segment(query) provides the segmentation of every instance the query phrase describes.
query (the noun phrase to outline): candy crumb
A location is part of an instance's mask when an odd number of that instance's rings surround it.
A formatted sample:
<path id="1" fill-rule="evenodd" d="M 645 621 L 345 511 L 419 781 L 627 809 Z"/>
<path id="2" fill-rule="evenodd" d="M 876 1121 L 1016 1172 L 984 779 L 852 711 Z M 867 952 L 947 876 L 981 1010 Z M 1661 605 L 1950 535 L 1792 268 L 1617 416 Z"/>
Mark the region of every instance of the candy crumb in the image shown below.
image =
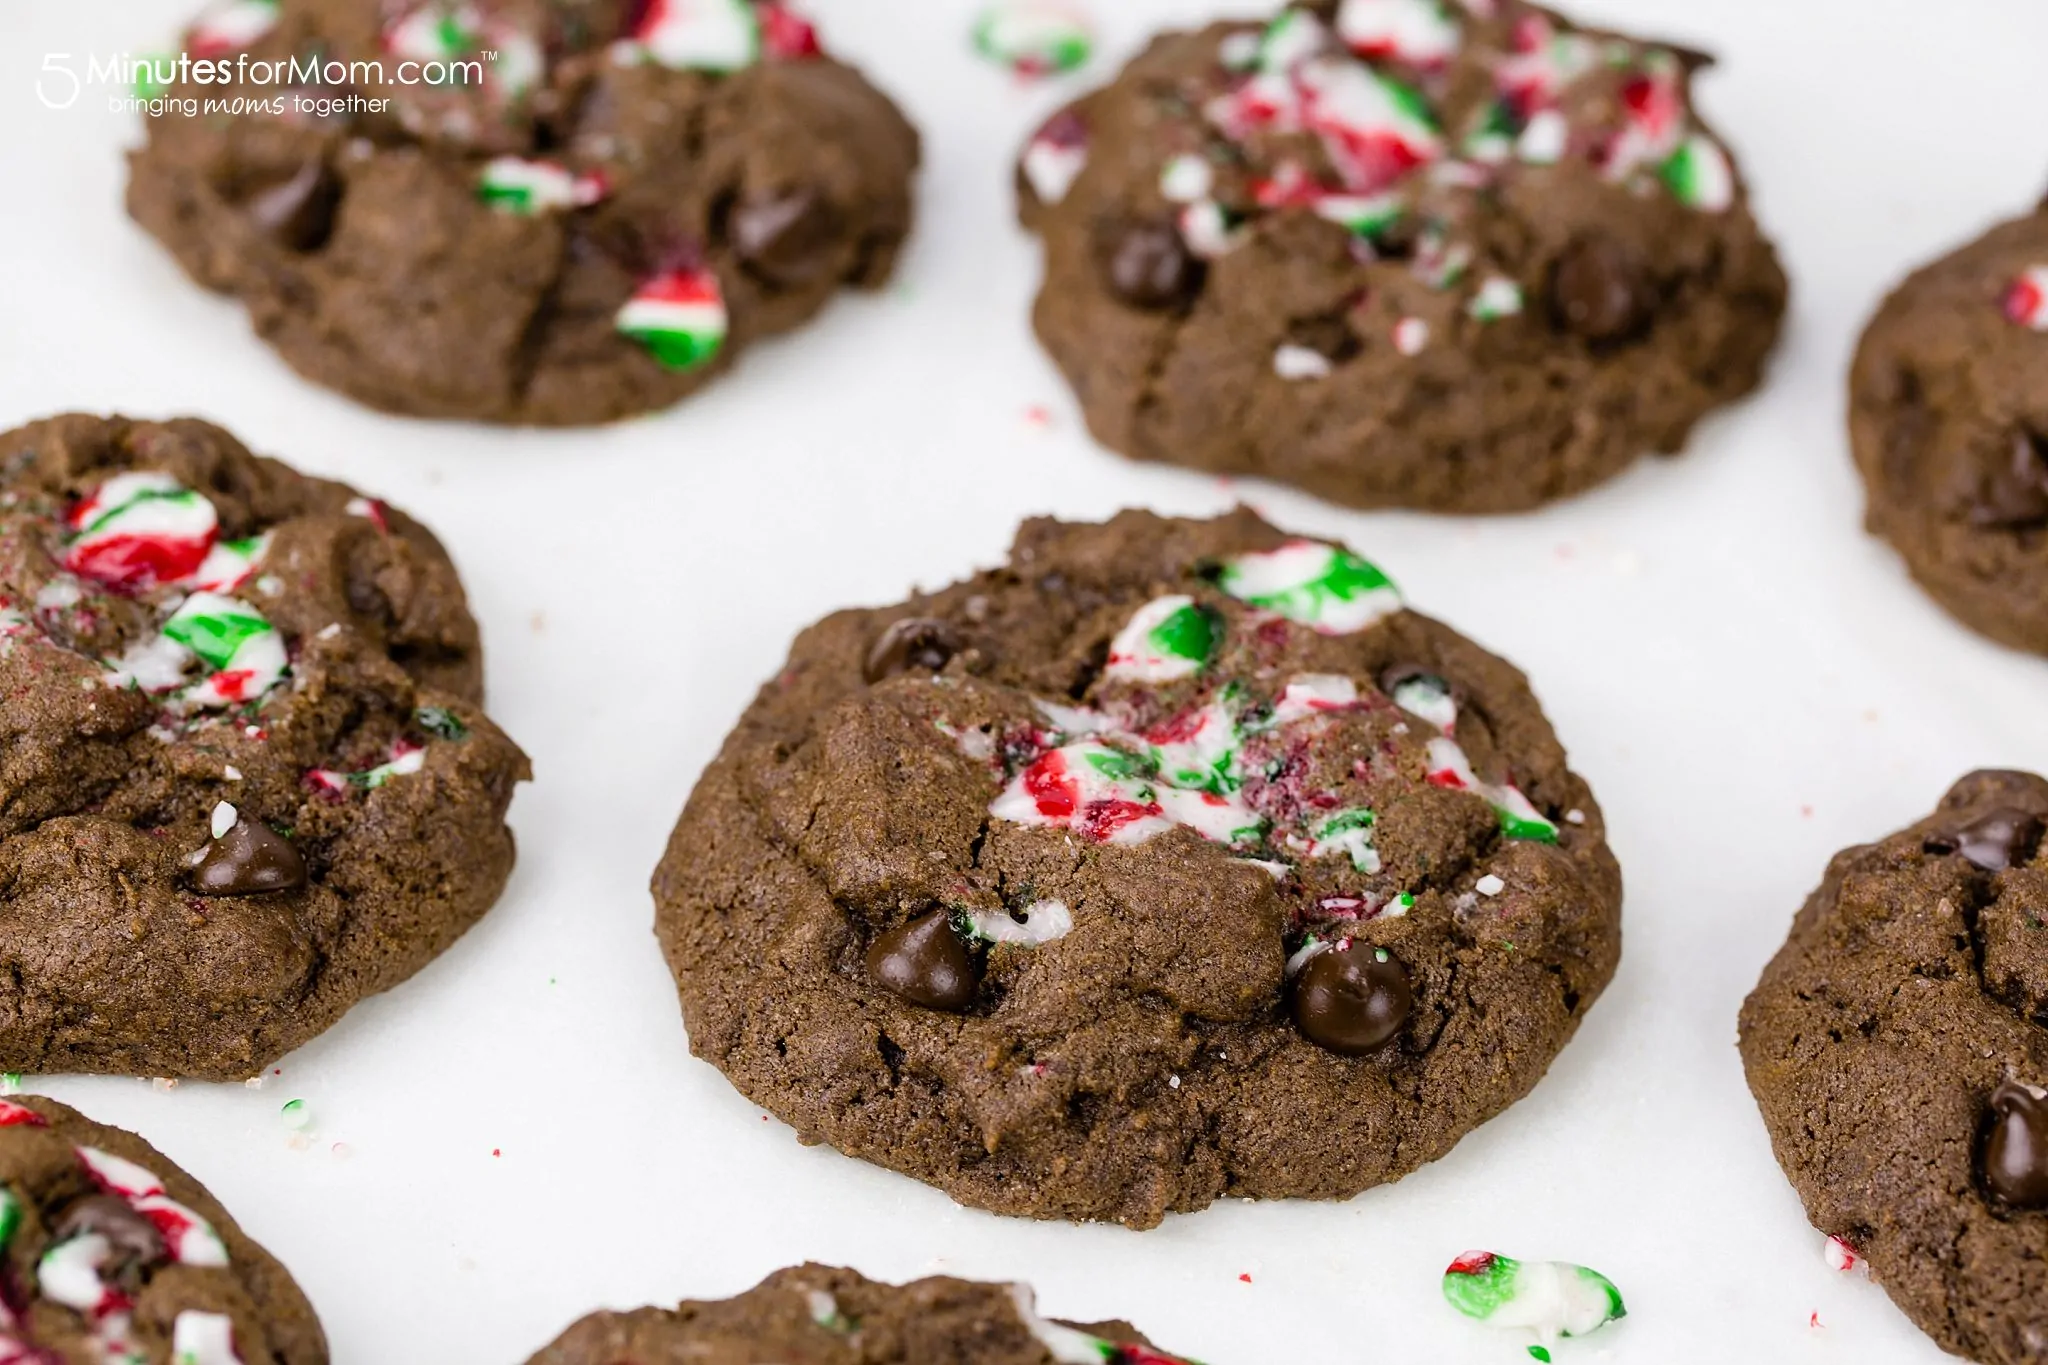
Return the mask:
<path id="1" fill-rule="evenodd" d="M 1242 1282 L 1248 1284 L 1254 1283 L 1251 1274 L 1247 1272 L 1239 1273 L 1238 1279 Z"/>
<path id="2" fill-rule="evenodd" d="M 1567 823 L 1580 827 L 1586 823 L 1587 817 L 1583 809 L 1573 808 L 1564 813 Z"/>
<path id="3" fill-rule="evenodd" d="M 243 777 L 242 773 L 235 765 L 224 765 L 224 778 L 229 781 L 240 781 Z"/>
<path id="4" fill-rule="evenodd" d="M 1850 1243 L 1840 1236 L 1828 1236 L 1823 1248 L 1824 1259 L 1831 1269 L 1843 1273 L 1851 1273 L 1864 1269 L 1866 1265 L 1865 1261 Z"/>
<path id="5" fill-rule="evenodd" d="M 295 1098 L 286 1102 L 280 1109 L 279 1120 L 285 1127 L 296 1130 L 304 1130 L 310 1128 L 312 1123 L 312 1113 L 304 1100 Z"/>
<path id="6" fill-rule="evenodd" d="M 1505 888 L 1505 882 L 1496 875 L 1488 874 L 1478 879 L 1474 885 L 1476 891 L 1482 895 L 1490 897 L 1499 895 Z"/>

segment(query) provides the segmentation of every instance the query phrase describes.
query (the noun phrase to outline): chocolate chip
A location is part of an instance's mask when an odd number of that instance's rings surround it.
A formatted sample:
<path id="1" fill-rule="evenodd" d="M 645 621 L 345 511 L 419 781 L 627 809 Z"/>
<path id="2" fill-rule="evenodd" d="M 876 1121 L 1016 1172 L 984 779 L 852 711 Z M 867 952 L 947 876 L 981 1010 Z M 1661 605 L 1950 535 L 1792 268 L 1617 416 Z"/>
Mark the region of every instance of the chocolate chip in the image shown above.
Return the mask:
<path id="1" fill-rule="evenodd" d="M 1413 991 L 1404 968 L 1383 951 L 1357 940 L 1346 946 L 1331 948 L 1315 955 L 1303 969 L 1294 989 L 1293 1015 L 1302 1032 L 1321 1047 L 1347 1055 L 1361 1055 L 1379 1048 L 1400 1033 L 1413 1008 Z"/>
<path id="2" fill-rule="evenodd" d="M 797 285 L 815 280 L 831 266 L 839 237 L 836 217 L 822 197 L 811 188 L 799 187 L 748 196 L 732 209 L 727 226 L 727 236 L 739 258 L 755 272 L 778 284 Z"/>
<path id="3" fill-rule="evenodd" d="M 1996 871 L 2024 864 L 2040 843 L 2044 830 L 2042 817 L 2014 807 L 1997 807 L 1958 829 L 1952 837 L 1956 852 L 1984 871 Z"/>
<path id="4" fill-rule="evenodd" d="M 187 859 L 191 887 L 204 894 L 219 896 L 243 896 L 296 888 L 306 883 L 305 861 L 290 842 L 259 821 L 241 817 L 224 835 L 211 841 Z"/>
<path id="5" fill-rule="evenodd" d="M 917 1005 L 955 1013 L 972 1004 L 978 990 L 980 973 L 975 960 L 957 936 L 945 911 L 933 911 L 881 935 L 868 951 L 867 966 L 872 976 L 890 991 Z"/>
<path id="6" fill-rule="evenodd" d="M 1109 224 L 1095 236 L 1096 264 L 1105 284 L 1118 299 L 1136 308 L 1156 312 L 1180 306 L 1199 292 L 1203 271 L 1202 263 L 1189 251 L 1176 224 L 1170 220 L 1137 220 Z"/>
<path id="7" fill-rule="evenodd" d="M 1556 327 L 1596 344 L 1611 344 L 1638 338 L 1653 320 L 1657 301 L 1653 284 L 1640 254 L 1625 243 L 1603 234 L 1576 238 L 1557 259 L 1551 273 L 1549 295 L 1551 316 Z"/>
<path id="8" fill-rule="evenodd" d="M 110 1256 L 101 1271 L 117 1277 L 137 1275 L 170 1259 L 158 1228 L 119 1197 L 97 1193 L 72 1203 L 59 1218 L 53 1230 L 53 1241 L 62 1242 L 88 1235 L 99 1235 L 109 1244 Z"/>
<path id="9" fill-rule="evenodd" d="M 332 234 L 334 215 L 340 199 L 340 184 L 323 162 L 309 161 L 288 179 L 256 192 L 245 202 L 244 209 L 258 230 L 289 250 L 308 252 L 319 249 Z"/>
<path id="10" fill-rule="evenodd" d="M 2023 529 L 2048 523 L 2048 449 L 2029 432 L 2020 432 L 2014 436 L 2008 458 L 1999 464 L 1985 480 L 1970 511 L 1970 519 L 1975 525 L 2009 529 Z"/>
<path id="11" fill-rule="evenodd" d="M 865 680 L 872 684 L 907 673 L 938 674 L 950 660 L 965 648 L 965 640 L 949 623 L 933 618 L 905 618 L 890 625 L 871 647 L 864 665 Z"/>
<path id="12" fill-rule="evenodd" d="M 1994 1195 L 2014 1209 L 2048 1209 L 2048 1101 L 2037 1097 L 2028 1087 L 2009 1081 L 2001 1085 L 1991 1097 L 1992 1123 L 1983 1148 L 1984 1180 Z"/>

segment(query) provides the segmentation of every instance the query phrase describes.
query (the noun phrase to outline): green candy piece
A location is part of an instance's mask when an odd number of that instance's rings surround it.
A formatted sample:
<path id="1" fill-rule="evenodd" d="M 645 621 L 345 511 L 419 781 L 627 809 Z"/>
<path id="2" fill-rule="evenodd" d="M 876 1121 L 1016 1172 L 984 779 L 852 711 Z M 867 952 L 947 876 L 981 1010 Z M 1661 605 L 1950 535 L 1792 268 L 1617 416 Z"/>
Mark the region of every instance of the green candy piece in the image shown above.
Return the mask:
<path id="1" fill-rule="evenodd" d="M 1176 611 L 1151 631 L 1148 638 L 1159 653 L 1199 662 L 1206 662 L 1215 646 L 1216 624 L 1208 612 L 1196 606 L 1187 606 Z"/>
<path id="2" fill-rule="evenodd" d="M 469 733 L 467 725 L 449 709 L 438 707 L 421 707 L 416 710 L 414 719 L 421 729 L 438 738 L 450 741 L 459 741 L 467 738 Z"/>
<path id="3" fill-rule="evenodd" d="M 225 669 L 231 662 L 245 640 L 271 632 L 272 628 L 262 617 L 230 614 L 196 614 L 188 616 L 174 616 L 162 627 L 165 635 L 190 649 L 214 669 Z"/>

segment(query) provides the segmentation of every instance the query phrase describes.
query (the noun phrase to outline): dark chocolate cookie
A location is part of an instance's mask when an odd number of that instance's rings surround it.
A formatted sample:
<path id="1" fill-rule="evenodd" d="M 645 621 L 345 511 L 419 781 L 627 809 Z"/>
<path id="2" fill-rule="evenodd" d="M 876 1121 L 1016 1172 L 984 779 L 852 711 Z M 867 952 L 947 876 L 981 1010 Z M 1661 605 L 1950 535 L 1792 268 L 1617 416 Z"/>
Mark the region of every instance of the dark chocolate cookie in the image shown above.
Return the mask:
<path id="1" fill-rule="evenodd" d="M 0 434 L 0 792 L 0 1070 L 242 1078 L 329 1027 L 356 999 L 401 983 L 448 946 L 496 900 L 514 860 L 504 814 L 527 760 L 483 713 L 479 636 L 449 557 L 426 528 L 388 506 L 252 455 L 224 430 L 193 419 L 154 423 L 71 415 Z"/>
<path id="2" fill-rule="evenodd" d="M 688 1362 L 692 1365 L 757 1365 L 763 1359 L 815 1365 L 1127 1365 L 1192 1365 L 1151 1348 L 1145 1337 L 1123 1322 L 1077 1325 L 1039 1317 L 1030 1288 L 933 1276 L 901 1287 L 872 1281 L 851 1270 L 808 1264 L 778 1271 L 746 1293 L 720 1301 L 687 1301 L 670 1310 L 592 1313 L 531 1359 L 527 1365 L 615 1365 L 619 1362 Z"/>
<path id="3" fill-rule="evenodd" d="M 1222 1196 L 1344 1198 L 1429 1162 L 1533 1086 L 1611 976 L 1619 954 L 1620 883 L 1597 810 L 1517 670 L 1403 604 L 1381 572 L 1337 545 L 1291 538 L 1244 510 L 1214 521 L 1175 521 L 1130 511 L 1103 525 L 1026 522 L 1005 566 L 892 608 L 837 613 L 804 632 L 694 790 L 654 880 L 658 933 L 677 978 L 693 1049 L 801 1135 L 936 1184 L 961 1202 L 1005 1213 L 1149 1225 Z"/>
<path id="4" fill-rule="evenodd" d="M 1026 147 L 1019 174 L 1024 220 L 1045 237 L 1047 274 L 1034 316 L 1040 337 L 1075 388 L 1095 435 L 1133 457 L 1277 479 L 1349 505 L 1497 512 L 1529 508 L 1607 479 L 1647 449 L 1676 453 L 1702 414 L 1753 389 L 1779 332 L 1787 285 L 1730 157 L 1691 107 L 1690 78 L 1702 56 L 1581 28 L 1522 0 L 1325 0 L 1289 7 L 1270 25 L 1234 22 L 1159 37 L 1115 82 L 1054 116 Z"/>
<path id="5" fill-rule="evenodd" d="M 241 1231 L 227 1212 L 199 1183 L 135 1134 L 98 1124 L 52 1099 L 0 1099 L 0 1256 L 7 1292 L 0 1295 L 0 1360 L 16 1365 L 95 1361 L 123 1365 L 325 1365 L 329 1352 L 315 1312 L 283 1266 Z"/>
<path id="6" fill-rule="evenodd" d="M 598 423 L 668 405 L 722 373 L 745 346 L 811 319 L 842 285 L 880 286 L 909 227 L 918 138 L 893 105 L 852 69 L 821 54 L 813 28 L 777 0 L 283 0 L 238 4 L 187 33 L 187 56 L 217 64 L 229 83 L 203 84 L 189 61 L 172 95 L 267 103 L 233 117 L 165 113 L 150 119 L 148 144 L 132 156 L 128 209 L 202 285 L 242 297 L 260 333 L 303 375 L 389 412 L 552 425 Z"/>
<path id="7" fill-rule="evenodd" d="M 1862 338 L 1852 374 L 1850 422 L 1854 453 L 1867 487 L 1867 526 L 1899 550 L 1912 574 L 1939 603 L 1967 625 L 2008 645 L 2048 655 L 2048 204 L 1910 276 L 1886 301 Z"/>
<path id="8" fill-rule="evenodd" d="M 2027 773 L 1971 773 L 1950 790 L 1934 813 L 1894 836 L 1838 854 L 1742 1010 L 1739 1047 L 1777 1156 L 1817 1227 L 1854 1247 L 1898 1306 L 1945 1349 L 1991 1365 L 2048 1361 L 2048 846 L 2048 782 Z"/>

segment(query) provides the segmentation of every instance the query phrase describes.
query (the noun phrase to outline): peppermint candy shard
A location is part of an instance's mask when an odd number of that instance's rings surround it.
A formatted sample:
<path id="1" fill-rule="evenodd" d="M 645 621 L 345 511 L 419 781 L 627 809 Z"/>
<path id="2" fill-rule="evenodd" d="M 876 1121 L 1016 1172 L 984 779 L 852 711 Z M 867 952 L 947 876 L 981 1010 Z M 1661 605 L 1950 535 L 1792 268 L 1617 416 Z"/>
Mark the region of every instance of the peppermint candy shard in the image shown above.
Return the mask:
<path id="1" fill-rule="evenodd" d="M 614 318 L 616 330 L 643 346 L 662 367 L 685 372 L 711 363 L 721 351 L 729 330 L 729 318 L 719 281 L 711 271 L 699 268 L 671 270 L 644 282 Z"/>
<path id="2" fill-rule="evenodd" d="M 586 207 L 596 203 L 607 194 L 606 180 L 600 173 L 578 174 L 552 162 L 501 155 L 486 164 L 479 176 L 478 199 L 490 206 L 519 216 L 531 216 L 553 211 Z"/>
<path id="3" fill-rule="evenodd" d="M 1217 572 L 1217 584 L 1230 596 L 1328 635 L 1354 634 L 1404 607 L 1399 593 L 1389 578 L 1375 566 L 1339 546 L 1297 539 L 1271 551 L 1250 553 L 1226 561 Z"/>
<path id="4" fill-rule="evenodd" d="M 1184 595 L 1159 597 L 1139 610 L 1111 643 L 1104 677 L 1115 681 L 1164 682 L 1194 676 L 1207 663 L 1217 644 L 1218 624 L 1212 614 Z"/>
<path id="5" fill-rule="evenodd" d="M 1586 1267 L 1560 1262 L 1521 1262 L 1496 1253 L 1475 1251 L 1463 1253 L 1445 1270 L 1441 1291 L 1454 1309 L 1491 1327 L 1531 1331 L 1545 1349 L 1563 1338 L 1580 1337 L 1626 1315 L 1626 1306 L 1616 1286 L 1604 1276 Z"/>
<path id="6" fill-rule="evenodd" d="M 985 9 L 974 25 L 971 39 L 977 53 L 1024 76 L 1062 75 L 1084 65 L 1093 53 L 1093 31 L 1083 17 L 1067 7 L 1044 0 L 1007 0 Z"/>
<path id="7" fill-rule="evenodd" d="M 1710 213 L 1725 212 L 1735 202 L 1735 180 L 1732 164 L 1720 145 L 1703 134 L 1694 133 L 1688 137 L 1660 168 L 1659 175 L 1675 197 L 1683 204 Z"/>
<path id="8" fill-rule="evenodd" d="M 2015 324 L 2039 332 L 2048 332 L 2048 265 L 2037 265 L 2028 268 L 2009 285 L 2002 298 L 2001 306 L 2005 316 Z"/>
<path id="9" fill-rule="evenodd" d="M 644 57 L 671 69 L 731 73 L 757 64 L 763 53 L 762 17 L 750 0 L 651 0 L 620 53 L 627 58 Z"/>
<path id="10" fill-rule="evenodd" d="M 276 25 L 279 15 L 279 0 L 224 0 L 208 7 L 188 31 L 186 45 L 188 52 L 195 58 L 208 58 L 246 49 L 266 35 Z"/>
<path id="11" fill-rule="evenodd" d="M 1368 60 L 1391 60 L 1414 66 L 1438 67 L 1457 54 L 1462 42 L 1462 28 L 1441 0 L 1344 0 L 1334 21 L 1338 38 L 1357 55 Z"/>
<path id="12" fill-rule="evenodd" d="M 48 1127 L 47 1120 L 40 1114 L 27 1106 L 8 1100 L 0 1100 L 0 1128 L 16 1126 L 37 1127 Z"/>
<path id="13" fill-rule="evenodd" d="M 218 516 L 211 502 L 165 474 L 152 471 L 128 471 L 106 480 L 74 508 L 67 519 L 70 531 L 63 562 L 68 571 L 122 593 L 138 593 L 183 582 L 203 565 L 218 535 Z"/>
<path id="14" fill-rule="evenodd" d="M 466 739 L 470 733 L 467 725 L 451 710 L 441 707 L 428 706 L 418 708 L 414 714 L 414 722 L 428 734 L 445 741 L 460 741 Z"/>
<path id="15" fill-rule="evenodd" d="M 171 1365 L 245 1365 L 235 1347 L 232 1319 L 223 1314 L 184 1309 L 173 1322 Z"/>
<path id="16" fill-rule="evenodd" d="M 1056 115 L 1042 126 L 1028 143 L 1021 162 L 1022 172 L 1033 193 L 1041 203 L 1050 206 L 1062 202 L 1087 164 L 1089 138 L 1087 125 L 1069 110 Z"/>
<path id="17" fill-rule="evenodd" d="M 333 800 L 339 800 L 354 791 L 376 791 L 397 777 L 415 774 L 425 767 L 426 753 L 423 747 L 401 739 L 393 743 L 388 761 L 368 769 L 357 771 L 314 769 L 307 772 L 304 781 L 309 788 Z"/>

